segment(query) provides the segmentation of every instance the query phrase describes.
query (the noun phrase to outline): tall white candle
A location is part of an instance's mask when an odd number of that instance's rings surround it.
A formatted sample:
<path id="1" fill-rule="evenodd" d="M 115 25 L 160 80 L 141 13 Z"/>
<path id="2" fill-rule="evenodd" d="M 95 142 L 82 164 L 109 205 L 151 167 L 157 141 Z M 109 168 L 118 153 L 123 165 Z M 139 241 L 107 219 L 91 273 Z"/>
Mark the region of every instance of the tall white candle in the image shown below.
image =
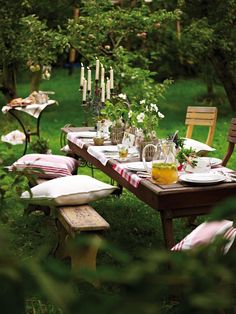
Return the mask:
<path id="1" fill-rule="evenodd" d="M 114 89 L 114 74 L 113 69 L 114 68 L 110 67 L 110 88 L 113 89 Z"/>
<path id="2" fill-rule="evenodd" d="M 91 70 L 88 66 L 88 92 L 92 91 L 91 90 Z"/>
<path id="3" fill-rule="evenodd" d="M 110 81 L 107 77 L 106 91 L 106 97 L 109 101 L 110 97 Z"/>
<path id="4" fill-rule="evenodd" d="M 102 64 L 101 67 L 101 87 L 104 82 L 105 76 L 105 70 Z"/>
<path id="5" fill-rule="evenodd" d="M 99 59 L 96 58 L 96 69 L 95 76 L 95 80 L 99 80 L 99 68 L 100 64 Z"/>
<path id="6" fill-rule="evenodd" d="M 83 87 L 84 73 L 84 66 L 82 62 L 81 65 L 81 69 L 80 84 L 81 89 Z"/>
<path id="7" fill-rule="evenodd" d="M 101 86 L 101 102 L 104 103 L 105 101 L 105 83 L 103 82 Z"/>
<path id="8" fill-rule="evenodd" d="M 83 81 L 83 96 L 82 100 L 85 101 L 86 101 L 87 86 L 87 81 L 85 78 Z"/>

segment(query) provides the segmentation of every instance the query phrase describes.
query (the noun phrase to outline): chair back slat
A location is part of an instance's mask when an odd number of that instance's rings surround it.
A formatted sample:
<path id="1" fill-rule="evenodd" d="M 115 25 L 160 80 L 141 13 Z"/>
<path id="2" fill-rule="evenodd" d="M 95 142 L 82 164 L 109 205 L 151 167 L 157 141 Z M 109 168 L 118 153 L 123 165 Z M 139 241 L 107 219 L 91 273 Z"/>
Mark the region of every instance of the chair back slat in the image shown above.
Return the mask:
<path id="1" fill-rule="evenodd" d="M 209 119 L 193 118 L 187 118 L 185 121 L 186 124 L 189 125 L 198 126 L 196 125 L 205 126 L 214 126 L 215 122 L 215 120 L 213 119 Z"/>
<path id="2" fill-rule="evenodd" d="M 188 106 L 187 110 L 185 123 L 187 126 L 186 137 L 191 139 L 192 135 L 194 126 L 204 126 L 209 127 L 209 129 L 207 139 L 205 143 L 210 146 L 212 143 L 215 129 L 217 117 L 217 108 L 215 107 L 192 106 Z"/>

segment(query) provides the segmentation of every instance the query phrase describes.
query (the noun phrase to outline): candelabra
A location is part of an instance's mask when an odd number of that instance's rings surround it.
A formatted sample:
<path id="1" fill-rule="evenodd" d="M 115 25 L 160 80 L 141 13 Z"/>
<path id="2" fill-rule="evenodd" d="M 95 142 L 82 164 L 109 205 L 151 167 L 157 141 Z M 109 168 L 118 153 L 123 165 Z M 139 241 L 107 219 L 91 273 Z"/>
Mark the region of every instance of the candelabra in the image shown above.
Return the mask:
<path id="1" fill-rule="evenodd" d="M 95 80 L 93 85 L 92 80 L 91 70 L 89 66 L 87 69 L 87 80 L 85 77 L 85 71 L 84 66 L 85 65 L 81 64 L 80 90 L 82 94 L 82 107 L 85 114 L 85 118 L 84 125 L 88 126 L 91 117 L 99 119 L 100 114 L 101 110 L 105 105 L 105 99 L 109 100 L 113 92 L 114 85 L 113 80 L 114 80 L 112 67 L 110 67 L 109 76 L 105 84 L 105 69 L 102 64 L 100 69 L 100 62 L 96 57 L 96 65 Z M 101 76 L 100 74 L 101 69 Z"/>

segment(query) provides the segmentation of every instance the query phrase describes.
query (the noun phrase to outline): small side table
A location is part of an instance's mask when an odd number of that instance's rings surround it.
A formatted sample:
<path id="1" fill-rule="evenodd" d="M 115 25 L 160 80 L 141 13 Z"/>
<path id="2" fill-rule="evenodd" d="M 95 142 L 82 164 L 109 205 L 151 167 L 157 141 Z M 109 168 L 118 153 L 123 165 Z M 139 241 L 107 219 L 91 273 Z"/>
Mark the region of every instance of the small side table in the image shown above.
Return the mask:
<path id="1" fill-rule="evenodd" d="M 35 135 L 39 137 L 40 137 L 40 123 L 42 114 L 45 109 L 49 106 L 53 105 L 57 103 L 55 100 L 48 100 L 48 102 L 43 104 L 30 104 L 26 106 L 18 106 L 14 107 L 7 105 L 2 108 L 2 111 L 4 114 L 7 113 L 11 114 L 18 122 L 20 125 L 25 135 L 25 145 L 23 153 L 23 155 L 25 155 L 27 151 L 28 143 L 30 143 L 31 137 L 31 136 Z M 18 113 L 19 112 L 24 112 L 29 115 L 37 119 L 37 121 L 36 130 L 32 132 L 31 130 L 27 129 L 26 128 L 24 124 L 23 117 L 22 119 Z"/>

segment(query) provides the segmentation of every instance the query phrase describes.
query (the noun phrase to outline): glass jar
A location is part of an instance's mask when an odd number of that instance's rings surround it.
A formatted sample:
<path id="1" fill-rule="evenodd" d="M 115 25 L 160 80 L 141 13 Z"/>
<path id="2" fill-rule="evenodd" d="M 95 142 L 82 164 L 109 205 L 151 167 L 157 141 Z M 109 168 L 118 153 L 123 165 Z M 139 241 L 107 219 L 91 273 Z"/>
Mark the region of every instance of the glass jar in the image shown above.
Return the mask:
<path id="1" fill-rule="evenodd" d="M 157 145 L 150 144 L 146 145 L 143 151 L 143 161 L 145 169 L 150 173 L 153 183 L 158 184 L 169 184 L 176 183 L 178 179 L 178 173 L 176 160 L 175 155 L 175 143 L 171 141 L 165 141 L 167 140 L 162 141 L 160 140 Z M 151 166 L 151 170 L 147 165 L 145 157 L 145 150 L 150 148 L 151 146 L 155 151 L 153 156 Z"/>

